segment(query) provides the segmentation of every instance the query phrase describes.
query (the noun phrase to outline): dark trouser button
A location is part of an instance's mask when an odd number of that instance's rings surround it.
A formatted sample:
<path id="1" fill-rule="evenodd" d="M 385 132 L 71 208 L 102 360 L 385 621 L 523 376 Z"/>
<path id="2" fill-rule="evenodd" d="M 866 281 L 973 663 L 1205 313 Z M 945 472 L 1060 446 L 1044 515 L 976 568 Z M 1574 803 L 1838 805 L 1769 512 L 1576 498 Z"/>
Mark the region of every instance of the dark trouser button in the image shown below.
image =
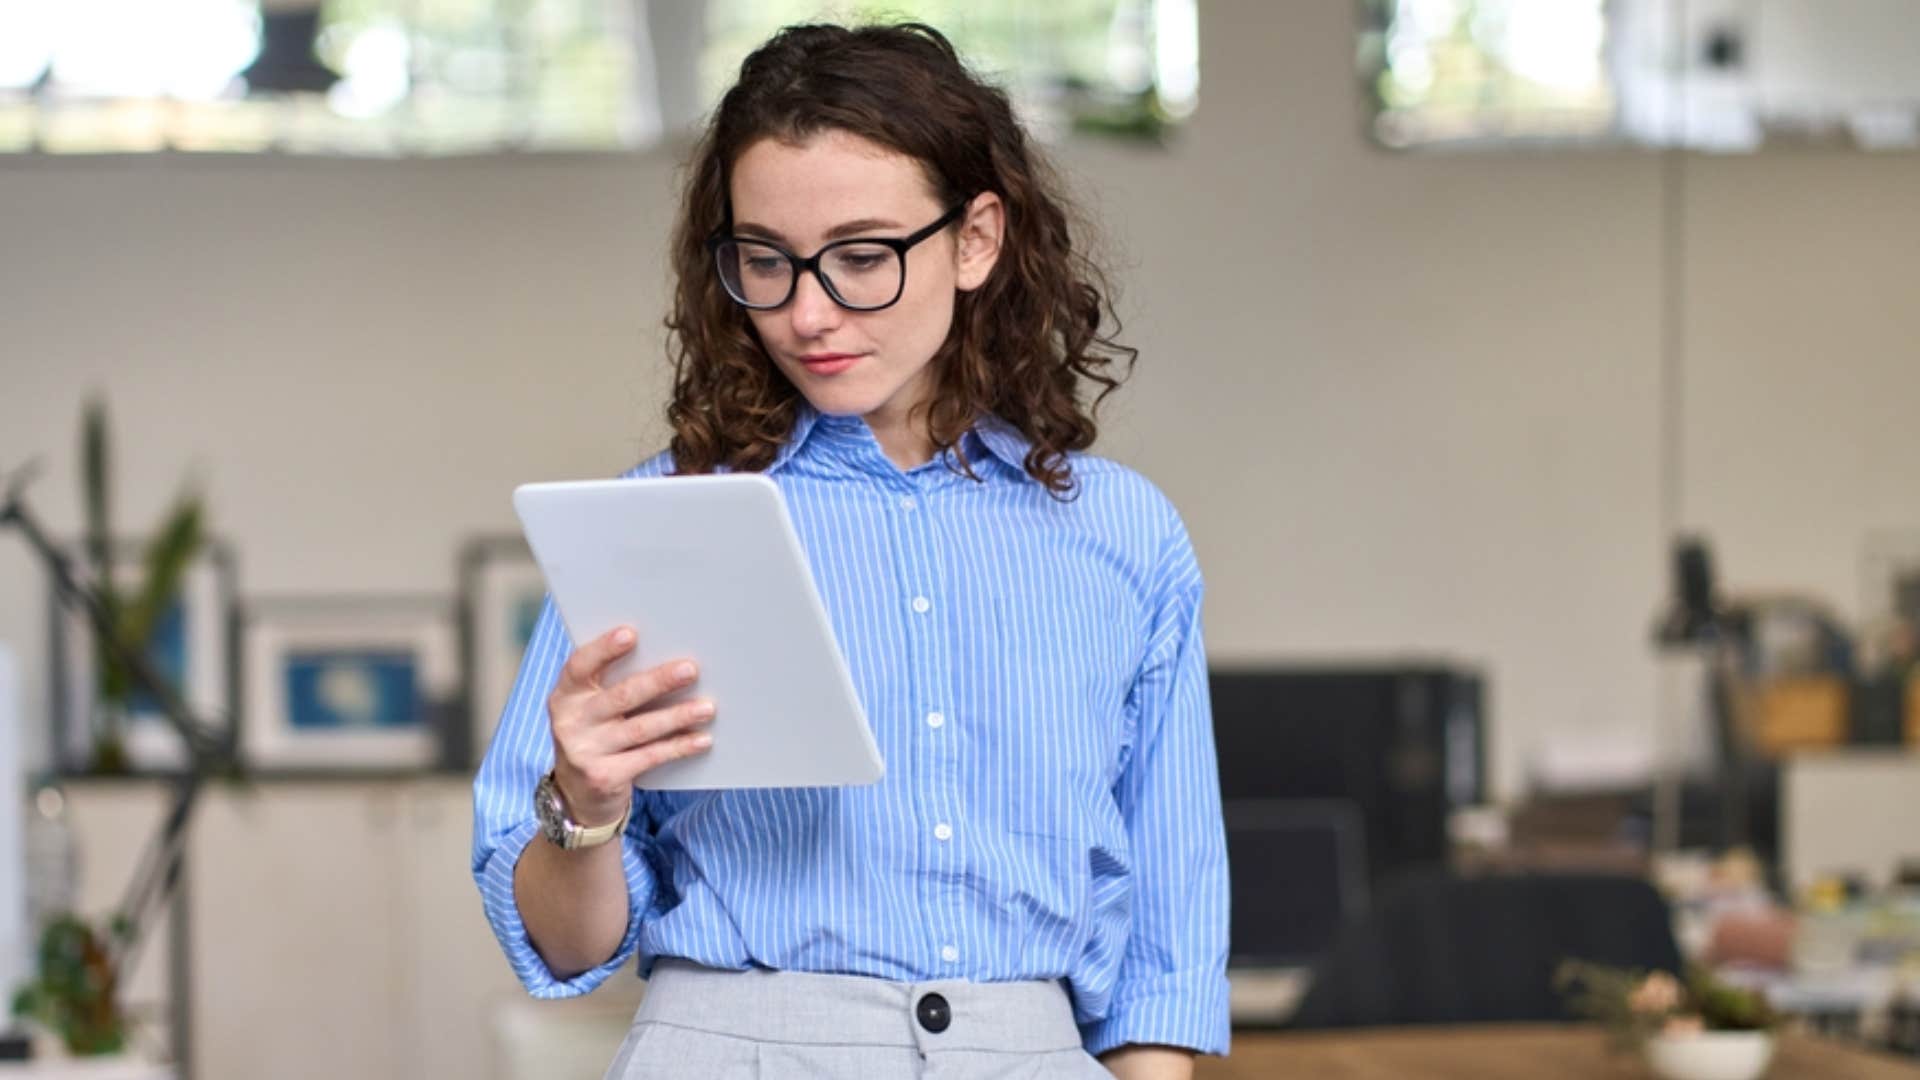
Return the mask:
<path id="1" fill-rule="evenodd" d="M 936 1034 L 943 1032 L 949 1027 L 951 1020 L 951 1011 L 948 1001 L 938 993 L 928 993 L 919 1000 L 916 1011 L 918 1021 L 928 1032 Z"/>

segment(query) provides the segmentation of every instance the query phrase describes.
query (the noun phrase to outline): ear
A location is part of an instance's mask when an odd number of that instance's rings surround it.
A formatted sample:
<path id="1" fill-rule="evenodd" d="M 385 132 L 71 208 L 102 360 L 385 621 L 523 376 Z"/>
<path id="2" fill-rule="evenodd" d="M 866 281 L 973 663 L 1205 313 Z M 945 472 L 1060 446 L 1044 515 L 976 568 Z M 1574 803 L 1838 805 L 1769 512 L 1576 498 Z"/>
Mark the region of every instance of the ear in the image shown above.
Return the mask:
<path id="1" fill-rule="evenodd" d="M 1000 254 L 1004 235 L 1005 222 L 1004 203 L 996 193 L 984 192 L 973 199 L 961 221 L 955 251 L 956 285 L 960 291 L 972 291 L 986 282 Z"/>

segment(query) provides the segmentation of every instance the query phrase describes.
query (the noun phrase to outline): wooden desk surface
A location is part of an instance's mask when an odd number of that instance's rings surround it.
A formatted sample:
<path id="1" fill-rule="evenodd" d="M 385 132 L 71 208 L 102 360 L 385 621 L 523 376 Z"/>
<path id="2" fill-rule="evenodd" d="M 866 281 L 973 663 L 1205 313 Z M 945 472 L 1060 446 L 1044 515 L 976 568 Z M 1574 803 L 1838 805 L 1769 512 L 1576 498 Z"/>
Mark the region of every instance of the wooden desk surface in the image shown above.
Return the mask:
<path id="1" fill-rule="evenodd" d="M 1610 1052 L 1604 1034 L 1594 1027 L 1570 1025 L 1511 1025 L 1384 1029 L 1333 1032 L 1236 1033 L 1230 1057 L 1199 1059 L 1195 1080 L 1269 1080 L 1296 1077 L 1318 1080 L 1395 1080 L 1418 1077 L 1451 1080 L 1645 1080 L 1652 1075 L 1636 1055 Z M 1768 1080 L 1920 1080 L 1920 1065 L 1803 1035 L 1788 1034 L 1780 1041 Z"/>

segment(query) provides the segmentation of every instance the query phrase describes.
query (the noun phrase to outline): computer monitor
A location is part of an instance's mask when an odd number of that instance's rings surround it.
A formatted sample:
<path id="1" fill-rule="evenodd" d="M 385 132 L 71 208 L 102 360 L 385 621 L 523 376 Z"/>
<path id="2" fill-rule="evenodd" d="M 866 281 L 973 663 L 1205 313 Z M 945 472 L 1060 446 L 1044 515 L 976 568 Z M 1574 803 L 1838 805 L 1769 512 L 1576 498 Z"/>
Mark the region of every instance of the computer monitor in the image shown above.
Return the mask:
<path id="1" fill-rule="evenodd" d="M 1210 672 L 1211 700 L 1223 799 L 1345 799 L 1355 805 L 1361 817 L 1370 887 L 1377 891 L 1402 872 L 1446 862 L 1448 855 L 1447 819 L 1452 810 L 1478 802 L 1484 795 L 1483 678 L 1476 673 L 1436 664 L 1223 667 Z"/>
<path id="2" fill-rule="evenodd" d="M 1231 882 L 1230 967 L 1243 969 L 1307 967 L 1331 945 L 1343 926 L 1365 914 L 1368 895 L 1364 827 L 1358 806 L 1349 800 L 1241 799 L 1224 803 Z"/>

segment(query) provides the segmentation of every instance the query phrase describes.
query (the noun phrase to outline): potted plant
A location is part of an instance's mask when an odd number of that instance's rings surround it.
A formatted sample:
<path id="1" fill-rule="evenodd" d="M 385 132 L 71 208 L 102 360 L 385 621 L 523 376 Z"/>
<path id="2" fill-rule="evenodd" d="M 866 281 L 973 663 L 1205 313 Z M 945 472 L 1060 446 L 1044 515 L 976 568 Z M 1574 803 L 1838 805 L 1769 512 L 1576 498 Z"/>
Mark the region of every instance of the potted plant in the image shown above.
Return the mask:
<path id="1" fill-rule="evenodd" d="M 1663 1080 L 1756 1080 L 1765 1074 L 1772 1060 L 1778 1017 L 1760 993 L 1729 985 L 1701 966 L 1688 966 L 1684 979 L 1663 971 L 1643 972 L 1569 960 L 1558 972 L 1555 983 L 1569 995 L 1569 1006 L 1575 1012 L 1603 1022 L 1619 1045 L 1636 1048 L 1644 1055 L 1652 1072 Z"/>
<path id="2" fill-rule="evenodd" d="M 140 579 L 130 588 L 123 588 L 123 581 L 117 578 L 111 516 L 110 459 L 105 405 L 96 398 L 84 410 L 82 447 L 85 520 L 84 546 L 93 584 L 120 640 L 136 651 L 147 652 L 167 619 L 179 617 L 175 605 L 184 574 L 204 544 L 201 501 L 190 489 L 182 492 L 142 554 Z M 93 717 L 93 769 L 103 773 L 125 772 L 130 765 L 125 744 L 125 724 L 136 700 L 136 685 L 128 669 L 104 648 L 95 647 L 96 696 Z"/>
<path id="3" fill-rule="evenodd" d="M 83 541 L 86 577 L 106 619 L 108 638 L 96 630 L 92 768 L 108 774 L 128 769 L 124 724 L 147 682 L 119 659 L 118 652 L 147 653 L 176 603 L 185 571 L 204 545 L 201 502 L 190 488 L 178 497 L 160 529 L 143 551 L 140 578 L 130 583 L 117 572 L 110 512 L 110 466 L 105 407 L 95 398 L 83 410 L 82 467 L 85 526 Z M 137 922 L 150 895 L 163 895 L 172 880 L 165 860 L 159 860 L 126 907 L 96 924 L 71 912 L 57 909 L 42 913 L 32 978 L 13 993 L 10 1012 L 59 1041 L 68 1055 L 88 1057 L 124 1053 L 128 1039 L 127 1016 L 118 999 L 120 962 L 137 933 Z M 60 558 L 22 508 L 10 507 L 10 520 L 23 525 L 45 558 Z M 147 680 L 178 681 L 167 658 L 154 657 Z M 183 813 L 175 816 L 156 846 L 163 853 L 171 851 L 171 837 L 186 821 Z"/>
<path id="4" fill-rule="evenodd" d="M 16 1018 L 30 1021 L 58 1039 L 70 1056 L 93 1056 L 121 1053 L 126 1046 L 126 1018 L 116 998 L 116 978 L 107 943 L 93 927 L 75 916 L 63 915 L 50 920 L 40 939 L 34 978 L 16 991 L 11 1010 Z"/>

